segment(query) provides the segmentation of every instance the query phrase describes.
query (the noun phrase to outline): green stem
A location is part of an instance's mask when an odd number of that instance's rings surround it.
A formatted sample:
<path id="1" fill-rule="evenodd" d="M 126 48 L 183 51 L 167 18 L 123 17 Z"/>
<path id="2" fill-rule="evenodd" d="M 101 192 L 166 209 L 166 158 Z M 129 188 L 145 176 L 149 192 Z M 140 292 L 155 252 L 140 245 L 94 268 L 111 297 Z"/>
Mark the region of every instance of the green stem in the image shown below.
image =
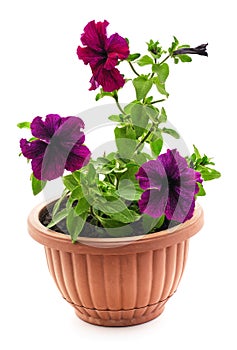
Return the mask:
<path id="1" fill-rule="evenodd" d="M 140 75 L 135 69 L 131 62 L 128 62 L 133 72 L 138 76 L 140 76 Z"/>
<path id="2" fill-rule="evenodd" d="M 120 104 L 118 100 L 118 96 L 117 91 L 114 91 L 113 96 L 114 99 L 118 108 L 123 115 L 126 115 L 125 111 L 123 109 Z"/>
<path id="3" fill-rule="evenodd" d="M 160 65 L 164 63 L 166 61 L 172 56 L 170 54 L 159 63 Z"/>
<path id="4" fill-rule="evenodd" d="M 95 212 L 93 206 L 90 206 L 90 212 L 93 217 L 96 218 L 97 221 L 99 221 L 99 218 Z"/>
<path id="5" fill-rule="evenodd" d="M 161 100 L 157 100 L 150 103 L 151 104 L 153 104 L 166 101 L 166 99 L 159 99 Z"/>
<path id="6" fill-rule="evenodd" d="M 135 152 L 138 150 L 147 139 L 149 137 L 153 130 L 154 126 L 152 125 L 148 132 L 142 139 L 136 147 Z"/>
<path id="7" fill-rule="evenodd" d="M 151 75 L 150 79 L 152 79 L 154 77 L 155 73 L 153 72 Z M 155 65 L 157 63 L 157 59 L 155 57 L 154 61 Z"/>
<path id="8" fill-rule="evenodd" d="M 118 108 L 123 115 L 126 115 L 125 111 L 123 109 L 117 99 L 116 101 L 115 99 L 116 103 L 116 104 Z"/>
<path id="9" fill-rule="evenodd" d="M 114 183 L 111 178 L 110 174 L 107 174 L 108 179 L 111 184 L 114 185 Z"/>

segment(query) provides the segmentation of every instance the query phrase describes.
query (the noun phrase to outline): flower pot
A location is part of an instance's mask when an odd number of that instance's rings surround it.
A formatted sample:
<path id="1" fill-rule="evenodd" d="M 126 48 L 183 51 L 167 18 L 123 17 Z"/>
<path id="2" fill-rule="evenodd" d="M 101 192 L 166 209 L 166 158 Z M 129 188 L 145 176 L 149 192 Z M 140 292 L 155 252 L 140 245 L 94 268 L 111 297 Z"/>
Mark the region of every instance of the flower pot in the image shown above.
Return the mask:
<path id="1" fill-rule="evenodd" d="M 129 326 L 143 323 L 153 319 L 161 314 L 167 301 L 176 292 L 185 267 L 188 252 L 189 238 L 198 232 L 203 225 L 203 209 L 197 204 L 192 218 L 184 223 L 167 230 L 142 236 L 119 238 L 79 238 L 78 243 L 72 244 L 69 236 L 48 229 L 40 223 L 39 216 L 45 205 L 45 202 L 31 211 L 28 220 L 28 229 L 30 234 L 35 240 L 44 245 L 48 264 L 49 270 L 56 284 L 64 299 L 70 303 L 74 308 L 78 317 L 83 320 L 90 323 L 103 326 Z"/>

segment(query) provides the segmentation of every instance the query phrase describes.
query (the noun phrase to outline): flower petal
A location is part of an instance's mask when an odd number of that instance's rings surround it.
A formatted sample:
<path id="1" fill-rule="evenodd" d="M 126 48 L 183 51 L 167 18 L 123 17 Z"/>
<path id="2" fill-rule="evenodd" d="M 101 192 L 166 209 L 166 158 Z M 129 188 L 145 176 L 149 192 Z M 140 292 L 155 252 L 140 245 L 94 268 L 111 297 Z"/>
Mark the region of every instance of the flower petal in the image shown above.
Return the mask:
<path id="1" fill-rule="evenodd" d="M 44 154 L 43 159 L 34 158 L 32 162 L 32 166 L 36 177 L 43 180 L 52 180 L 57 178 L 63 175 L 67 162 L 70 153 L 75 146 L 80 147 L 83 142 L 84 142 L 85 138 L 84 134 L 81 130 L 82 127 L 84 127 L 84 122 L 80 118 L 76 117 L 67 117 L 65 118 L 61 118 L 60 126 L 53 135 L 50 140 L 50 143 L 48 144 Z"/>
<path id="2" fill-rule="evenodd" d="M 101 66 L 97 68 L 98 69 L 93 71 L 92 69 L 94 78 L 97 84 L 102 86 L 103 90 L 106 92 L 114 92 L 112 91 L 117 90 L 120 88 L 124 85 L 125 81 L 123 77 L 120 73 L 118 69 L 115 68 L 111 70 L 107 70 L 102 67 L 104 66 Z"/>
<path id="3" fill-rule="evenodd" d="M 38 140 L 37 140 L 30 142 L 25 139 L 21 139 L 20 141 L 20 145 L 22 153 L 27 159 L 32 159 L 41 156 L 43 157 L 47 145 L 45 142 Z"/>
<path id="4" fill-rule="evenodd" d="M 185 198 L 179 197 L 176 201 L 175 197 L 169 196 L 169 198 L 165 211 L 166 216 L 168 220 L 173 220 L 182 223 L 191 218 L 193 214 L 195 205 L 195 200 L 194 196 L 189 198 Z"/>
<path id="5" fill-rule="evenodd" d="M 75 117 L 71 116 L 73 117 L 62 118 L 63 120 L 60 126 L 51 139 L 50 143 L 51 145 L 59 148 L 63 148 L 63 152 L 68 155 L 72 149 L 78 142 L 83 143 L 85 139 L 84 134 L 81 130 L 82 127 L 84 127 L 84 123 L 79 117 Z"/>
<path id="6" fill-rule="evenodd" d="M 116 33 L 109 37 L 106 43 L 106 47 L 105 48 L 109 56 L 112 57 L 112 56 L 117 58 L 118 59 L 125 59 L 128 57 L 129 53 L 129 47 L 127 41 L 122 37 Z"/>
<path id="7" fill-rule="evenodd" d="M 159 156 L 158 158 L 164 166 L 166 173 L 168 177 L 173 179 L 177 179 L 179 178 L 182 171 L 186 169 L 188 165 L 186 159 L 182 157 L 176 149 L 172 150 L 167 149 L 167 152 Z"/>
<path id="8" fill-rule="evenodd" d="M 82 44 L 100 52 L 104 51 L 105 43 L 107 39 L 106 30 L 106 29 L 109 24 L 106 20 L 103 22 L 99 22 L 95 23 L 95 19 L 86 25 L 84 29 L 84 33 L 81 36 L 81 40 Z"/>
<path id="9" fill-rule="evenodd" d="M 169 220 L 174 220 L 180 222 L 184 222 L 188 219 L 190 219 L 193 214 L 195 203 L 195 195 L 198 191 L 198 187 L 196 181 L 197 176 L 195 170 L 188 168 L 180 175 L 180 183 L 171 187 L 169 193 L 169 197 L 166 208 L 165 212 L 166 216 Z"/>
<path id="10" fill-rule="evenodd" d="M 155 189 L 151 189 L 153 190 L 148 190 L 143 193 L 140 200 L 138 202 L 139 208 L 141 212 L 151 216 L 151 217 L 156 218 L 157 218 L 164 214 L 166 204 L 167 200 L 167 196 L 160 193 L 161 192 Z"/>
<path id="11" fill-rule="evenodd" d="M 88 64 L 88 63 L 92 64 L 96 64 L 100 61 L 102 60 L 104 63 L 105 57 L 104 59 L 104 54 L 94 50 L 89 47 L 81 48 L 83 47 L 78 46 L 77 51 L 78 58 L 83 60 L 84 64 Z"/>
<path id="12" fill-rule="evenodd" d="M 42 118 L 38 116 L 39 117 L 34 118 L 31 124 L 31 131 L 33 136 L 45 141 L 48 142 L 60 125 L 61 121 L 62 118 L 57 114 L 50 114 L 46 116 L 45 121 L 42 120 Z"/>
<path id="13" fill-rule="evenodd" d="M 39 157 L 34 158 L 31 163 L 32 170 L 34 175 L 36 179 L 41 180 L 47 181 L 48 180 L 47 178 L 43 179 L 42 176 L 42 169 L 43 157 L 39 156 Z"/>
<path id="14" fill-rule="evenodd" d="M 34 174 L 36 173 L 35 177 L 39 178 L 40 176 L 40 179 L 45 181 L 49 180 L 49 181 L 57 178 L 63 175 L 68 154 L 62 150 L 58 147 L 55 148 L 54 145 L 50 144 L 51 145 L 48 145 L 43 158 L 42 159 L 36 158 L 32 160 L 32 167 Z"/>
<path id="15" fill-rule="evenodd" d="M 80 169 L 87 164 L 88 164 L 90 157 L 91 153 L 87 147 L 83 145 L 79 144 L 75 145 L 77 146 L 74 146 L 69 155 L 66 162 L 65 169 L 69 171 L 73 172 Z"/>
<path id="16" fill-rule="evenodd" d="M 129 48 L 127 43 L 125 39 L 120 36 L 116 33 L 117 34 L 114 34 L 108 39 L 106 43 L 107 59 L 104 65 L 104 69 L 110 70 L 114 68 L 118 63 L 118 59 L 125 59 L 128 57 L 129 53 Z"/>
<path id="17" fill-rule="evenodd" d="M 140 187 L 145 190 L 148 189 L 155 189 L 153 188 L 160 190 L 162 186 L 168 186 L 168 182 L 166 174 L 163 165 L 158 159 L 154 160 L 151 160 L 145 163 L 140 167 L 138 173 L 134 176 L 136 176 L 136 178 L 139 182 Z"/>
<path id="18" fill-rule="evenodd" d="M 117 65 L 118 61 L 118 58 L 112 54 L 110 55 L 108 55 L 107 60 L 106 60 L 104 64 L 103 62 L 103 68 L 107 70 L 115 69 L 113 68 Z"/>
<path id="19" fill-rule="evenodd" d="M 89 89 L 89 91 L 91 91 L 96 89 L 100 86 L 99 85 L 98 83 L 95 79 L 93 75 L 90 80 L 91 85 Z"/>
<path id="20" fill-rule="evenodd" d="M 77 120 L 76 122 L 78 126 L 81 126 L 79 127 L 83 129 L 85 128 L 85 124 L 83 120 L 79 117 L 71 116 L 67 116 L 69 117 L 65 117 L 61 118 L 61 122 L 60 126 L 62 125 L 70 119 L 71 120 L 73 120 L 70 118 L 76 118 Z"/>

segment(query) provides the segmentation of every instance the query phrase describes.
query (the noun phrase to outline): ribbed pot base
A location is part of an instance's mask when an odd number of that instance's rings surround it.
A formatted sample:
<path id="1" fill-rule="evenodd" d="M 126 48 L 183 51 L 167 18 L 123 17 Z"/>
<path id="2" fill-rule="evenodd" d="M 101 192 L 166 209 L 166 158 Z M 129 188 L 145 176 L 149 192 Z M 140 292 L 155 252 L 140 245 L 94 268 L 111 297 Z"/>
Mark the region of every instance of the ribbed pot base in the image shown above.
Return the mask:
<path id="1" fill-rule="evenodd" d="M 154 319 L 161 315 L 165 308 L 164 304 L 160 305 L 155 307 L 153 306 L 149 306 L 142 308 L 131 310 L 104 311 L 96 311 L 94 312 L 99 313 L 101 318 L 97 317 L 88 316 L 83 313 L 75 307 L 75 311 L 77 316 L 82 320 L 88 323 L 101 326 L 115 327 L 119 327 L 132 326 L 145 323 Z M 108 317 L 108 314 L 111 314 L 112 319 Z M 147 312 L 150 308 L 150 311 L 147 315 Z M 131 317 L 132 313 L 134 315 Z"/>
<path id="2" fill-rule="evenodd" d="M 97 238 L 91 239 L 83 237 L 73 245 L 69 236 L 49 230 L 39 222 L 39 213 L 43 207 L 38 207 L 29 215 L 29 231 L 33 238 L 44 245 L 48 264 L 49 270 L 61 294 L 74 308 L 78 317 L 89 323 L 102 326 L 131 326 L 147 322 L 157 317 L 163 312 L 165 304 L 177 289 L 185 268 L 188 252 L 189 238 L 199 231 L 203 224 L 203 212 L 201 207 L 197 206 L 193 217 L 184 223 L 172 228 L 140 237 L 108 238 Z"/>

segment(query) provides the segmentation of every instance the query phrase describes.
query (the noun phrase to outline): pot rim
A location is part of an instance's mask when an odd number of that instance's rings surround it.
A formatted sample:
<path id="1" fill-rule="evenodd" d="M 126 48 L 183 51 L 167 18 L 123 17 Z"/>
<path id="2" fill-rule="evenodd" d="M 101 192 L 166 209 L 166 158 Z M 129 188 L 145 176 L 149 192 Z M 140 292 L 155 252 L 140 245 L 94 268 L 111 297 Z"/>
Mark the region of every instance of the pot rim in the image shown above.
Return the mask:
<path id="1" fill-rule="evenodd" d="M 95 254 L 98 253 L 98 249 L 104 249 L 110 251 L 110 254 L 114 252 L 112 250 L 120 249 L 127 250 L 126 248 L 136 246 L 136 247 L 140 246 L 139 250 L 143 249 L 142 247 L 144 244 L 153 246 L 155 241 L 159 249 L 181 242 L 189 238 L 198 232 L 202 227 L 204 223 L 204 216 L 202 207 L 197 203 L 196 203 L 193 217 L 185 222 L 174 227 L 158 232 L 138 236 L 114 238 L 100 238 L 78 237 L 76 243 L 72 243 L 70 235 L 63 234 L 52 230 L 44 226 L 39 220 L 39 215 L 43 208 L 52 201 L 44 202 L 33 208 L 28 217 L 28 230 L 33 239 L 47 247 L 70 252 L 78 252 L 80 249 L 86 253 L 92 250 Z"/>

